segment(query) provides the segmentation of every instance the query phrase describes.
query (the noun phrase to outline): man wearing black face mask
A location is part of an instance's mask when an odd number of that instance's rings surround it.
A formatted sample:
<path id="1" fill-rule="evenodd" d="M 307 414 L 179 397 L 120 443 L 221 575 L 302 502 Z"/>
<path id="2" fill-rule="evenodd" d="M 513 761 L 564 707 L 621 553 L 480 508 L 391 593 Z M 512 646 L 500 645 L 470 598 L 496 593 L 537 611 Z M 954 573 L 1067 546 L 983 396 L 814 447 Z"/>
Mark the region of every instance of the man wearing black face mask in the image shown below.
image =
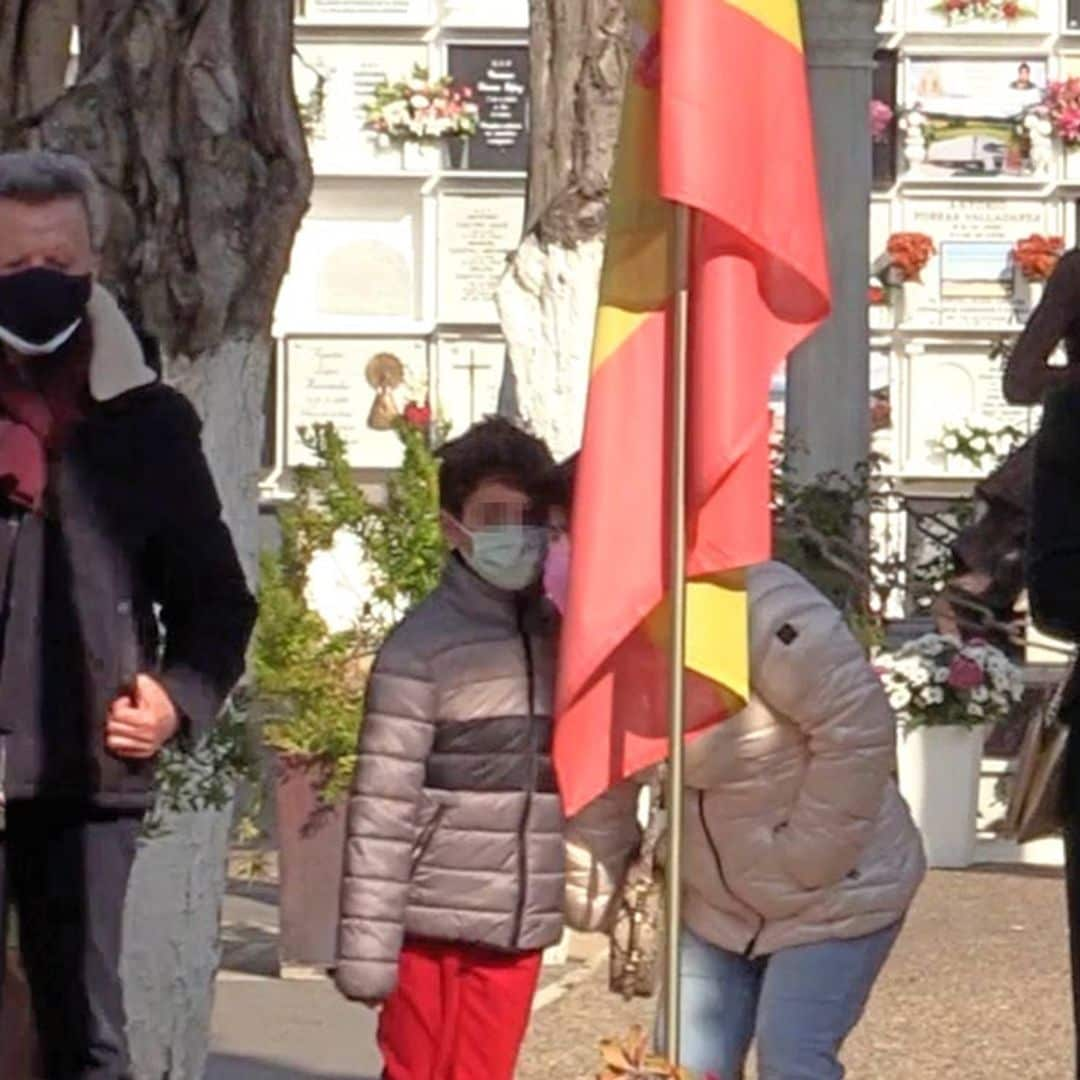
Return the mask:
<path id="1" fill-rule="evenodd" d="M 240 674 L 255 612 L 201 448 L 197 415 L 181 395 L 162 385 L 147 363 L 134 332 L 108 293 L 94 282 L 103 230 L 100 195 L 85 164 L 65 154 L 0 154 L 0 760 L 3 764 L 4 828 L 0 835 L 0 912 L 14 905 L 48 1080 L 117 1080 L 129 1076 L 119 966 L 123 904 L 140 822 L 151 801 L 154 760 L 167 742 L 191 743 L 207 731 Z"/>

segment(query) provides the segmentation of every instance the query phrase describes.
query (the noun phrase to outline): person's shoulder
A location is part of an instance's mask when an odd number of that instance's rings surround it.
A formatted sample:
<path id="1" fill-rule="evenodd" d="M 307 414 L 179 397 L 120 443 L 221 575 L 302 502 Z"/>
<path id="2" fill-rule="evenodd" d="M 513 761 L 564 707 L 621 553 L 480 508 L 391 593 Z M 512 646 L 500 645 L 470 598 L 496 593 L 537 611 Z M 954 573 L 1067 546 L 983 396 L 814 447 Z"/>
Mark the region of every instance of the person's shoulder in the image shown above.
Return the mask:
<path id="1" fill-rule="evenodd" d="M 452 607 L 447 602 L 444 588 L 440 585 L 401 618 L 387 636 L 379 649 L 376 661 L 376 671 L 413 672 L 426 668 L 440 651 L 453 631 Z"/>

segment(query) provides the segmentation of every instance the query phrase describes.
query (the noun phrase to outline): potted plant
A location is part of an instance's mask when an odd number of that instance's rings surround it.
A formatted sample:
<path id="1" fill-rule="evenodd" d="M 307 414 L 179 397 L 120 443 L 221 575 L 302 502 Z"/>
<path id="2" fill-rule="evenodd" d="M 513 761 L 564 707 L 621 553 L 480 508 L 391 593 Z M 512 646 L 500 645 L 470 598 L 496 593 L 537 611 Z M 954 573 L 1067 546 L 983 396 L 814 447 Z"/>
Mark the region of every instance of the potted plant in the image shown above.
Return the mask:
<path id="1" fill-rule="evenodd" d="M 367 498 L 349 463 L 344 441 L 331 425 L 319 426 L 304 436 L 318 464 L 296 469 L 294 498 L 280 511 L 281 549 L 263 556 L 260 589 L 261 611 L 254 648 L 255 685 L 263 735 L 277 765 L 274 783 L 280 868 L 281 960 L 283 967 L 326 967 L 333 963 L 344 836 L 344 798 L 354 766 L 367 669 L 387 632 L 406 609 L 426 595 L 437 582 L 444 556 L 437 509 L 436 468 L 430 445 L 433 429 L 430 407 L 412 402 L 394 427 L 405 448 L 402 469 L 389 480 L 384 503 Z M 329 550 L 342 532 L 355 536 L 370 574 L 370 595 L 349 629 L 333 633 L 308 600 L 309 573 L 316 554 Z"/>
<path id="2" fill-rule="evenodd" d="M 1039 234 L 1033 234 L 1025 239 L 1017 241 L 1012 250 L 1012 260 L 1017 277 L 1018 293 L 1026 293 L 1027 310 L 1032 312 L 1040 300 L 1045 283 L 1053 272 L 1066 247 L 1063 236 L 1046 236 Z"/>
<path id="3" fill-rule="evenodd" d="M 981 760 L 986 726 L 1005 718 L 1020 701 L 1024 690 L 1020 670 L 999 650 L 981 641 L 963 642 L 957 638 L 931 632 L 908 643 L 895 652 L 882 655 L 877 664 L 891 704 L 900 722 L 899 781 L 924 840 L 930 865 L 955 868 L 969 866 L 973 860 Z"/>
<path id="4" fill-rule="evenodd" d="M 390 144 L 402 147 L 404 168 L 424 170 L 428 164 L 422 150 L 444 146 L 447 167 L 458 169 L 467 167 L 468 140 L 478 131 L 479 108 L 473 99 L 474 93 L 471 87 L 457 85 L 450 76 L 433 79 L 425 67 L 417 65 L 409 79 L 399 80 L 386 79 L 374 88 L 372 100 L 365 106 L 365 127 Z"/>

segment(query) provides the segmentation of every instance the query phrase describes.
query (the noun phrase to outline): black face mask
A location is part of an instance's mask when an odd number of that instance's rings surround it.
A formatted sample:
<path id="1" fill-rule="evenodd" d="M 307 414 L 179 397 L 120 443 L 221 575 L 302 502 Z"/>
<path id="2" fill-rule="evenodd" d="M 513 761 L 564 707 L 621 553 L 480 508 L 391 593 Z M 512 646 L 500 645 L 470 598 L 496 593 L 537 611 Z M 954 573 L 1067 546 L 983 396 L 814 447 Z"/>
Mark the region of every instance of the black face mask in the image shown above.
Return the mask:
<path id="1" fill-rule="evenodd" d="M 0 277 L 0 341 L 23 355 L 42 355 L 54 353 L 67 342 L 81 323 L 91 294 L 92 278 L 91 274 L 76 276 L 52 269 L 38 267 Z"/>

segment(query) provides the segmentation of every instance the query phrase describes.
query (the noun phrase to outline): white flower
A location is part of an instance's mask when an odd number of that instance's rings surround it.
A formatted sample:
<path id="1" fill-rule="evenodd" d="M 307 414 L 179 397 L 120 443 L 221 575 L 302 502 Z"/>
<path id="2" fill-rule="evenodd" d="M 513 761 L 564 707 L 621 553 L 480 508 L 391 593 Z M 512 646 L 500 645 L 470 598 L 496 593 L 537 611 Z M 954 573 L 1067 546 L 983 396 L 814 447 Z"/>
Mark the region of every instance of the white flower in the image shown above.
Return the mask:
<path id="1" fill-rule="evenodd" d="M 910 692 L 905 686 L 898 686 L 889 693 L 889 703 L 893 709 L 899 711 L 904 709 L 911 703 L 912 697 Z"/>
<path id="2" fill-rule="evenodd" d="M 927 703 L 931 705 L 943 704 L 945 700 L 945 691 L 939 686 L 933 686 L 923 689 L 923 696 Z"/>
<path id="3" fill-rule="evenodd" d="M 941 684 L 945 684 L 948 680 L 950 672 L 947 667 L 936 666 L 933 671 L 931 676 L 934 683 Z"/>
<path id="4" fill-rule="evenodd" d="M 958 452 L 960 447 L 960 441 L 958 436 L 954 432 L 950 432 L 942 438 L 941 443 L 944 450 L 950 454 L 954 454 Z"/>
<path id="5" fill-rule="evenodd" d="M 985 712 L 982 706 L 978 704 L 973 703 L 969 705 L 967 710 L 970 715 L 978 717 L 984 717 Z"/>
<path id="6" fill-rule="evenodd" d="M 971 701 L 978 703 L 986 703 L 990 698 L 990 692 L 984 684 L 971 689 Z"/>
<path id="7" fill-rule="evenodd" d="M 416 110 L 423 110 L 429 108 L 431 104 L 429 98 L 422 94 L 418 93 L 412 96 L 409 100 L 409 105 Z"/>

